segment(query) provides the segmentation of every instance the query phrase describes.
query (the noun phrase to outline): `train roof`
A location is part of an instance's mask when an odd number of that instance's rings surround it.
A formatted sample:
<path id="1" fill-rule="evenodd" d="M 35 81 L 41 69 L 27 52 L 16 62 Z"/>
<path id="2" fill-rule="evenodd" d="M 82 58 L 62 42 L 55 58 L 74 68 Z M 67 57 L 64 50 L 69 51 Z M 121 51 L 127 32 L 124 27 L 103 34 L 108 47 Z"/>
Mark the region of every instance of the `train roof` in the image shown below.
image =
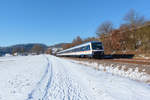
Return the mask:
<path id="1" fill-rule="evenodd" d="M 57 53 L 59 53 L 70 50 L 84 46 L 85 46 L 91 43 L 103 43 L 99 41 L 89 41 L 91 42 L 87 42 L 73 47 L 63 50 L 59 52 Z"/>

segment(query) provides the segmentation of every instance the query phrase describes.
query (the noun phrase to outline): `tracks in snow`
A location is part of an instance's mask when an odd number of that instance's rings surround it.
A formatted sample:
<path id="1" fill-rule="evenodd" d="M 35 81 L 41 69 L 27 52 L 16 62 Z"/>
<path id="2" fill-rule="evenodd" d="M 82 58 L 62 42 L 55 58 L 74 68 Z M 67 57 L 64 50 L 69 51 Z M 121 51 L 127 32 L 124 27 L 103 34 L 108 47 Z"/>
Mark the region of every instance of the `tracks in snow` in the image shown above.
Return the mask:
<path id="1" fill-rule="evenodd" d="M 38 82 L 33 90 L 28 94 L 28 98 L 25 100 L 45 100 L 46 96 L 47 96 L 48 90 L 50 86 L 52 80 L 53 72 L 52 65 L 49 60 L 47 56 L 46 58 L 47 62 L 48 62 L 44 73 L 42 77 L 39 82 Z"/>
<path id="2" fill-rule="evenodd" d="M 65 66 L 69 66 L 70 65 L 65 65 L 58 60 L 60 59 L 55 58 L 50 61 L 48 57 L 46 57 L 48 63 L 46 67 L 45 72 L 40 80 L 36 85 L 34 89 L 28 94 L 28 98 L 25 100 L 92 100 L 90 99 L 89 99 L 89 95 L 85 95 L 87 94 L 85 90 L 79 85 L 76 79 L 76 78 L 73 77 L 69 71 Z"/>
<path id="3" fill-rule="evenodd" d="M 56 58 L 54 58 L 52 62 L 53 62 L 54 70 L 53 74 L 53 78 L 51 86 L 48 91 L 48 94 L 46 99 L 44 100 L 91 100 L 93 99 L 89 99 L 89 94 L 87 95 L 86 91 L 81 87 L 83 86 L 79 86 L 81 85 L 77 83 L 80 83 L 75 79 L 77 78 L 73 76 L 70 71 L 66 66 L 70 66 L 68 65 L 63 64 L 65 63 L 61 63 L 62 61 Z"/>

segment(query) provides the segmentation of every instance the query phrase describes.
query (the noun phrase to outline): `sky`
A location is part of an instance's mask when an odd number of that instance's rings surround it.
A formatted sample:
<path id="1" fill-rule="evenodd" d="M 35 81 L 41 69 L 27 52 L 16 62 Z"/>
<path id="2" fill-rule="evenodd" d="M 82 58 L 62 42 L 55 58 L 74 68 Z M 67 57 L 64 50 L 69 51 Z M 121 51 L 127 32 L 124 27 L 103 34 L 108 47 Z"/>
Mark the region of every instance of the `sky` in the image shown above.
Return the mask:
<path id="1" fill-rule="evenodd" d="M 63 42 L 71 42 L 76 36 L 80 36 L 83 38 L 91 37 L 96 35 L 95 33 L 100 24 L 104 22 L 105 21 L 111 21 L 114 23 L 115 27 L 118 27 L 122 22 L 123 24 L 123 18 L 127 12 L 131 9 L 137 10 L 136 11 L 140 14 L 146 16 L 147 19 L 150 19 L 150 0 L 0 0 L 0 46 L 8 46 L 16 44 L 29 43 L 43 43 L 47 45 L 51 45 Z"/>

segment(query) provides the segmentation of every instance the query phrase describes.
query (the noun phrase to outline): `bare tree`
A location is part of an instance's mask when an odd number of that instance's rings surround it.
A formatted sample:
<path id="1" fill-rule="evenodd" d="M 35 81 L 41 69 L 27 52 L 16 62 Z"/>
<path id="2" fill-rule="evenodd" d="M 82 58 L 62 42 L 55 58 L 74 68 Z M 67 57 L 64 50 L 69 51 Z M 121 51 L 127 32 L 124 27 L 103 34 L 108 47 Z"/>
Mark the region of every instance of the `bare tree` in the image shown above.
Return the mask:
<path id="1" fill-rule="evenodd" d="M 85 41 L 82 42 L 86 43 L 84 42 L 94 41 L 98 41 L 98 38 L 94 37 L 89 37 L 83 40 Z"/>
<path id="2" fill-rule="evenodd" d="M 144 24 L 145 23 L 145 19 L 144 16 L 140 16 L 134 9 L 131 9 L 125 16 L 123 19 L 124 19 L 125 23 L 126 24 L 131 28 L 133 28 Z"/>
<path id="3" fill-rule="evenodd" d="M 111 32 L 112 32 L 113 28 L 114 30 L 113 23 L 110 21 L 106 21 L 102 23 L 98 28 L 96 33 L 99 37 L 101 34 L 107 34 Z"/>
<path id="4" fill-rule="evenodd" d="M 31 48 L 33 49 L 31 50 L 33 53 L 40 54 L 44 52 L 44 48 L 40 45 L 35 45 Z"/>
<path id="5" fill-rule="evenodd" d="M 83 43 L 83 41 L 81 37 L 79 36 L 78 36 L 71 42 L 75 45 L 78 45 Z"/>
<path id="6" fill-rule="evenodd" d="M 147 21 L 143 24 L 147 26 L 148 25 L 150 25 L 150 21 Z"/>
<path id="7" fill-rule="evenodd" d="M 70 48 L 74 46 L 73 43 L 69 43 L 62 45 L 63 50 Z"/>
<path id="8" fill-rule="evenodd" d="M 18 48 L 14 47 L 13 46 L 12 53 L 13 55 L 18 52 Z"/>
<path id="9" fill-rule="evenodd" d="M 46 51 L 46 54 L 52 54 L 52 48 L 48 48 Z"/>

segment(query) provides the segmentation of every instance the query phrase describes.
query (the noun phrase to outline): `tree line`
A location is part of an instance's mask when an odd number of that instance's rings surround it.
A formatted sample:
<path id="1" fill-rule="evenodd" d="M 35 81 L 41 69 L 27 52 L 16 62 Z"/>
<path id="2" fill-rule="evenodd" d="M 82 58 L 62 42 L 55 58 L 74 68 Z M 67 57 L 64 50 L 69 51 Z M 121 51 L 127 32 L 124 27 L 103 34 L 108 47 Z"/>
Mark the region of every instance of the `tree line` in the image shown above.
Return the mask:
<path id="1" fill-rule="evenodd" d="M 110 21 L 106 21 L 102 23 L 101 24 L 96 31 L 96 37 L 89 37 L 85 39 L 83 39 L 79 36 L 78 36 L 74 39 L 73 39 L 72 43 L 64 45 L 63 48 L 65 49 L 90 41 L 99 41 L 103 42 L 104 47 L 106 55 L 107 54 L 118 53 L 122 54 L 122 53 L 126 54 L 133 53 L 133 54 L 140 53 L 150 53 L 150 21 L 145 18 L 145 16 L 143 16 L 138 13 L 133 9 L 130 9 L 127 14 L 123 17 L 123 21 L 125 21 L 117 28 L 115 28 L 113 23 Z"/>
<path id="2" fill-rule="evenodd" d="M 45 53 L 45 52 L 47 48 L 45 45 L 41 44 L 27 44 L 25 45 L 21 45 L 13 46 L 9 49 L 13 49 L 11 50 L 11 54 L 15 55 L 16 53 L 20 55 L 25 55 L 32 54 L 36 54 L 36 55 Z"/>

